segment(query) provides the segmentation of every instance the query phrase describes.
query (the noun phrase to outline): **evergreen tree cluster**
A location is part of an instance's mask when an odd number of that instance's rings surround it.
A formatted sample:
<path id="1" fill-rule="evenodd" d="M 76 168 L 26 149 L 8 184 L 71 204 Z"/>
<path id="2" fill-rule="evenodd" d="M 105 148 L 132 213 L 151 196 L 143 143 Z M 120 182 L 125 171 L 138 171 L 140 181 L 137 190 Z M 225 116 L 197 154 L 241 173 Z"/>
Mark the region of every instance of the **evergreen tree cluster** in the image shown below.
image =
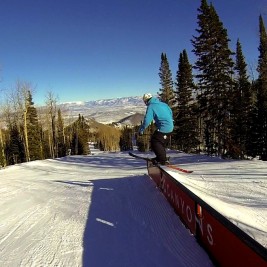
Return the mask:
<path id="1" fill-rule="evenodd" d="M 257 66 L 258 76 L 257 80 L 251 80 L 247 73 L 247 65 L 243 54 L 241 42 L 237 39 L 235 52 L 231 51 L 228 45 L 230 41 L 225 28 L 212 4 L 208 4 L 206 0 L 202 0 L 198 10 L 196 36 L 192 37 L 193 52 L 197 58 L 193 66 L 189 63 L 186 49 L 180 53 L 175 81 L 173 82 L 166 53 L 162 53 L 159 76 L 161 87 L 158 94 L 160 99 L 170 105 L 173 111 L 175 128 L 173 133 L 171 146 L 186 152 L 196 152 L 203 151 L 211 155 L 218 155 L 223 157 L 242 158 L 259 156 L 263 160 L 267 160 L 267 35 L 262 16 L 259 17 L 259 27 L 260 37 L 258 67 Z"/>

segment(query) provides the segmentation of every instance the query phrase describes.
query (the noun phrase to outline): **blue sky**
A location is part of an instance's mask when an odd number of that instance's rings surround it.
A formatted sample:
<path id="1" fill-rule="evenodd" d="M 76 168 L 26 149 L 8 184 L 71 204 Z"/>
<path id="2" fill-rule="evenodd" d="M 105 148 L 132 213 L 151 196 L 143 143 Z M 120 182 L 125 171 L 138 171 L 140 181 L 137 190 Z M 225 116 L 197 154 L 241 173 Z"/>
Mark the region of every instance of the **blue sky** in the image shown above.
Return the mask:
<path id="1" fill-rule="evenodd" d="M 169 61 L 173 77 L 175 77 L 180 52 L 186 48 L 191 64 L 194 64 L 191 41 L 197 27 L 197 9 L 200 5 L 200 0 L 66 0 L 62 1 L 50 0 L 0 0 L 0 73 L 1 81 L 0 86 L 1 92 L 7 92 L 13 88 L 18 80 L 30 83 L 35 88 L 33 98 L 36 104 L 44 103 L 46 94 L 51 90 L 60 102 L 71 101 L 83 101 L 141 95 L 145 92 L 157 93 L 160 87 L 158 74 L 160 65 L 160 54 L 165 52 Z M 212 2 L 231 39 L 230 46 L 233 51 L 238 37 L 240 40 L 247 63 L 255 69 L 258 57 L 259 34 L 258 23 L 260 14 L 262 14 L 267 28 L 267 0 L 213 0 Z"/>

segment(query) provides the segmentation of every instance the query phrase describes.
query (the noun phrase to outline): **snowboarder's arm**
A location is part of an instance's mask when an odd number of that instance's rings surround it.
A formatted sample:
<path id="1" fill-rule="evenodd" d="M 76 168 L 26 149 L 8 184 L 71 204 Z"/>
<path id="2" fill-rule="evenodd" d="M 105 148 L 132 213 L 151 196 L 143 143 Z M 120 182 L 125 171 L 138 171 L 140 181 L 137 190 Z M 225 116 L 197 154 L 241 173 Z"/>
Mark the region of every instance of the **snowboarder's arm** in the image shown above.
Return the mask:
<path id="1" fill-rule="evenodd" d="M 141 135 L 144 131 L 150 124 L 153 120 L 153 111 L 151 107 L 152 106 L 148 106 L 144 119 L 144 120 L 139 130 L 139 132 Z"/>

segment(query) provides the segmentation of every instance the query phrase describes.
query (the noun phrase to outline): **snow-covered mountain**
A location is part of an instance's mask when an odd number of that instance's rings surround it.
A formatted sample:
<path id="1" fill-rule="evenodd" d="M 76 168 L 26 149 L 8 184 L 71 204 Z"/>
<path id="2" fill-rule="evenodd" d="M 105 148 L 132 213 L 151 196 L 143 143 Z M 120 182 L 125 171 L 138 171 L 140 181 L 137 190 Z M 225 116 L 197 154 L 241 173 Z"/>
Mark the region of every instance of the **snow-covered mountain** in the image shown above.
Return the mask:
<path id="1" fill-rule="evenodd" d="M 109 123 L 121 121 L 125 118 L 138 113 L 144 114 L 146 107 L 143 102 L 142 96 L 134 96 L 132 97 L 126 97 L 110 99 L 106 99 L 91 101 L 86 101 L 68 102 L 60 104 L 61 108 L 64 113 L 64 116 L 71 118 L 76 117 L 80 114 L 87 118 L 92 118 L 101 123 Z"/>

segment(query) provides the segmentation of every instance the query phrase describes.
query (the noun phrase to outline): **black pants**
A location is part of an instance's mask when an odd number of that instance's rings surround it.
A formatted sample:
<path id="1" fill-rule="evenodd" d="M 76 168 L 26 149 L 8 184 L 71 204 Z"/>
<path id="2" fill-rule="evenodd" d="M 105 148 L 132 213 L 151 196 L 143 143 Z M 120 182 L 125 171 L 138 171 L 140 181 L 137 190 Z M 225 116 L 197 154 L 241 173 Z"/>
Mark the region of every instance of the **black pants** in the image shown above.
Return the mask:
<path id="1" fill-rule="evenodd" d="M 156 156 L 156 160 L 159 162 L 165 162 L 166 160 L 166 148 L 169 142 L 170 136 L 171 133 L 164 133 L 157 131 L 155 131 L 152 136 L 151 139 L 151 147 Z"/>

